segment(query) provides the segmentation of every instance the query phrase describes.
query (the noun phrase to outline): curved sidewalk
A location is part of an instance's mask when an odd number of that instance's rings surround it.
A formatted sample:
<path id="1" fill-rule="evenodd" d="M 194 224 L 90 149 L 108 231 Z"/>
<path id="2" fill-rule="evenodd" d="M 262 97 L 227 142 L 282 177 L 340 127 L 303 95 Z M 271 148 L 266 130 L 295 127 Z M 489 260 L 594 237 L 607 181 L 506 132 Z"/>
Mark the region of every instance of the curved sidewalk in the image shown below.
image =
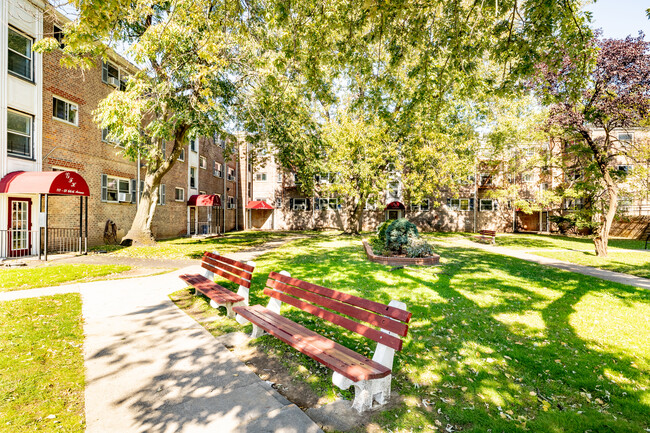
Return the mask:
<path id="1" fill-rule="evenodd" d="M 517 250 L 475 242 L 465 239 L 458 239 L 453 241 L 460 245 L 474 248 L 478 248 L 495 253 L 505 255 L 540 264 L 553 267 L 618 283 L 645 289 L 650 289 L 650 279 L 640 277 L 628 274 L 605 270 L 588 266 L 581 265 L 551 258 L 544 257 Z"/>

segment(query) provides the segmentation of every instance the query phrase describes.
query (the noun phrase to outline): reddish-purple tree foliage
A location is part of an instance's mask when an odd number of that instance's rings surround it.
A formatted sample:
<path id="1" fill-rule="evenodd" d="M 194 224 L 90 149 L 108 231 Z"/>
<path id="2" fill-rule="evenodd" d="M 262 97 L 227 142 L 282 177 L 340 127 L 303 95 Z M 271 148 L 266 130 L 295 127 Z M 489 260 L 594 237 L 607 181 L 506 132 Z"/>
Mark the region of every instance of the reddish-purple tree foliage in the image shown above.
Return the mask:
<path id="1" fill-rule="evenodd" d="M 593 42 L 595 49 L 595 62 L 589 74 L 581 77 L 578 66 L 567 58 L 557 68 L 547 64 L 538 65 L 537 89 L 550 104 L 548 125 L 549 131 L 567 141 L 565 160 L 572 164 L 581 159 L 593 182 L 591 201 L 598 204 L 593 207 L 593 216 L 599 224 L 594 241 L 597 256 L 606 256 L 609 233 L 617 210 L 620 177 L 615 175 L 615 162 L 621 158 L 631 159 L 633 148 L 639 144 L 618 140 L 613 132 L 641 126 L 646 122 L 650 113 L 650 42 L 645 41 L 641 32 L 637 38 L 629 36 L 624 39 L 606 39 Z"/>

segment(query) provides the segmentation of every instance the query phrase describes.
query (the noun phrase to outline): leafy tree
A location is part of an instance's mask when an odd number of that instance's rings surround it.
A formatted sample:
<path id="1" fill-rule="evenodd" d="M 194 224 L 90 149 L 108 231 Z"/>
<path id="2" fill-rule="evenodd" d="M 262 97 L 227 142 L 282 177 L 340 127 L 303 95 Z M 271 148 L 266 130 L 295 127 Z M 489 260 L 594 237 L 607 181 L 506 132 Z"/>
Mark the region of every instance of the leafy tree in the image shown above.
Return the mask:
<path id="1" fill-rule="evenodd" d="M 587 200 L 591 214 L 597 224 L 597 232 L 594 240 L 596 255 L 607 256 L 607 248 L 610 229 L 616 213 L 621 188 L 628 178 L 627 174 L 618 172 L 616 165 L 622 159 L 637 162 L 642 166 L 648 163 L 648 142 L 642 139 L 632 140 L 619 140 L 617 132 L 644 125 L 650 113 L 650 43 L 644 41 L 642 33 L 638 38 L 629 37 L 620 40 L 606 39 L 594 43 L 598 50 L 596 61 L 586 81 L 574 79 L 579 76 L 576 64 L 567 58 L 559 67 L 547 63 L 541 64 L 538 89 L 551 103 L 548 122 L 550 133 L 562 139 L 565 171 L 575 173 L 578 180 L 569 186 L 569 193 L 575 195 L 582 194 Z"/>
<path id="2" fill-rule="evenodd" d="M 131 229 L 122 240 L 122 244 L 154 242 L 151 225 L 156 208 L 159 186 L 163 177 L 174 165 L 189 137 L 225 135 L 225 125 L 232 120 L 234 106 L 249 72 L 256 61 L 256 44 L 251 36 L 259 25 L 252 4 L 235 2 L 218 2 L 214 0 L 113 0 L 109 2 L 69 0 L 78 11 L 78 18 L 65 26 L 65 44 L 63 65 L 84 68 L 93 67 L 98 56 L 105 58 L 110 47 L 128 47 L 128 53 L 141 69 L 130 77 L 125 91 L 116 90 L 100 103 L 94 115 L 100 127 L 109 129 L 110 135 L 124 146 L 123 154 L 133 160 L 140 155 L 147 165 L 142 196 Z M 52 38 L 46 38 L 36 48 L 46 52 L 56 46 Z"/>

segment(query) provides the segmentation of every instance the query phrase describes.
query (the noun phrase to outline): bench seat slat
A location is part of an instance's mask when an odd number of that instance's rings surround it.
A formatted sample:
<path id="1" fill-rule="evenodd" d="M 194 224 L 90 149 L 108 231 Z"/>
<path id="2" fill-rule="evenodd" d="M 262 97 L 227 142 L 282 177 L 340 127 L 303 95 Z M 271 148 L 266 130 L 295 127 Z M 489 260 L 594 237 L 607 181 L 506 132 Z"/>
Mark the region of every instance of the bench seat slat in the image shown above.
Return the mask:
<path id="1" fill-rule="evenodd" d="M 352 295 L 337 291 L 300 280 L 282 275 L 275 272 L 271 272 L 269 278 L 318 294 L 322 296 L 337 300 L 353 306 L 362 308 L 400 321 L 406 323 L 410 321 L 412 313 L 401 309 L 389 306 Z"/>
<path id="2" fill-rule="evenodd" d="M 408 325 L 399 321 L 375 313 L 329 298 L 285 284 L 279 281 L 268 279 L 267 286 L 281 292 L 287 293 L 310 302 L 338 312 L 353 318 L 358 319 L 370 324 L 395 333 L 401 336 L 406 336 L 408 331 Z M 276 297 L 274 293 L 269 293 L 263 292 L 270 296 Z M 355 329 L 346 328 L 350 330 L 365 335 Z M 319 317 L 332 321 L 333 320 L 320 316 Z M 304 309 L 302 307 L 295 305 L 299 308 Z M 380 333 L 385 336 L 385 333 Z M 376 341 L 376 339 L 369 337 Z"/>
<path id="3" fill-rule="evenodd" d="M 209 298 L 220 304 L 241 302 L 245 300 L 243 297 L 215 283 L 211 280 L 199 274 L 185 274 L 180 276 L 181 279 Z"/>
<path id="4" fill-rule="evenodd" d="M 317 306 L 277 291 L 266 288 L 263 293 L 294 306 L 315 316 L 328 321 L 370 339 L 394 349 L 400 351 L 402 347 L 402 341 L 401 339 L 367 326 L 363 324 L 323 309 Z"/>
<path id="5" fill-rule="evenodd" d="M 211 258 L 216 259 L 227 264 L 232 265 L 238 268 L 240 268 L 250 273 L 254 272 L 254 267 L 248 264 L 220 255 L 214 254 L 210 252 L 205 252 L 204 257 L 206 256 Z"/>
<path id="6" fill-rule="evenodd" d="M 238 276 L 228 273 L 223 270 L 203 261 L 201 266 L 205 269 L 221 276 L 222 277 L 227 279 L 237 284 L 250 289 L 251 282 L 238 277 Z"/>
<path id="7" fill-rule="evenodd" d="M 263 307 L 256 305 L 248 307 L 241 306 L 233 308 L 235 312 L 297 350 L 333 370 L 354 381 L 375 379 L 385 377 L 390 374 L 391 370 L 384 366 L 310 330 L 290 320 Z"/>
<path id="8" fill-rule="evenodd" d="M 239 265 L 232 266 L 223 261 L 219 256 L 215 257 L 209 256 L 206 254 L 203 259 L 204 262 L 208 264 L 226 271 L 245 280 L 251 281 L 252 273 L 243 269 Z"/>

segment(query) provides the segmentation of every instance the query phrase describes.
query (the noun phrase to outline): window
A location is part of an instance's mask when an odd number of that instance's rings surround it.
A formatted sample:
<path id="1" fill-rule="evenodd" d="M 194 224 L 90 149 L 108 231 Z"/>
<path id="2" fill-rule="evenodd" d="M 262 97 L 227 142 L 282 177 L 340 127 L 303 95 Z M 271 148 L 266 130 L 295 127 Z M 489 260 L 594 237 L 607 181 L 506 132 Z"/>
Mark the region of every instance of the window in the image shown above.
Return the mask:
<path id="1" fill-rule="evenodd" d="M 214 163 L 213 172 L 213 176 L 218 177 L 223 177 L 222 164 L 218 162 L 215 161 Z"/>
<path id="2" fill-rule="evenodd" d="M 116 145 L 122 147 L 120 140 L 111 136 L 110 128 L 103 128 L 102 131 L 102 141 Z M 164 148 L 163 151 L 164 153 Z"/>
<path id="3" fill-rule="evenodd" d="M 74 125 L 78 125 L 78 105 L 53 97 L 53 117 L 64 121 Z"/>
<path id="4" fill-rule="evenodd" d="M 319 198 L 318 201 L 318 208 L 321 210 L 325 210 L 329 209 L 334 210 L 338 209 L 338 198 Z"/>
<path id="5" fill-rule="evenodd" d="M 277 173 L 276 179 L 277 183 L 282 183 L 283 179 L 282 173 Z"/>
<path id="6" fill-rule="evenodd" d="M 121 71 L 120 74 L 120 84 L 119 88 L 121 91 L 125 91 L 127 86 L 127 84 L 129 77 L 124 71 Z"/>
<path id="7" fill-rule="evenodd" d="M 389 197 L 394 198 L 399 198 L 399 182 L 397 181 L 393 181 L 389 183 L 388 188 L 388 193 Z"/>
<path id="8" fill-rule="evenodd" d="M 200 156 L 199 159 L 199 167 L 202 169 L 207 169 L 207 160 L 204 156 Z"/>
<path id="9" fill-rule="evenodd" d="M 7 113 L 7 150 L 9 155 L 19 156 L 32 158 L 32 118 L 33 117 L 9 110 Z"/>
<path id="10" fill-rule="evenodd" d="M 421 203 L 412 205 L 411 208 L 416 211 L 429 211 L 430 207 L 430 200 L 426 197 Z"/>
<path id="11" fill-rule="evenodd" d="M 532 183 L 533 181 L 533 175 L 530 173 L 524 173 L 522 176 L 522 181 L 526 183 Z"/>
<path id="12" fill-rule="evenodd" d="M 33 80 L 32 53 L 32 39 L 9 27 L 8 32 L 8 71 L 11 73 L 29 80 Z"/>
<path id="13" fill-rule="evenodd" d="M 621 142 L 628 144 L 632 142 L 634 137 L 633 134 L 629 133 L 619 133 L 617 139 Z"/>
<path id="14" fill-rule="evenodd" d="M 541 191 L 545 191 L 549 189 L 548 183 L 541 183 L 540 185 L 540 189 Z"/>
<path id="15" fill-rule="evenodd" d="M 236 202 L 235 197 L 231 196 L 228 196 L 228 209 L 235 209 L 236 207 Z"/>
<path id="16" fill-rule="evenodd" d="M 107 84 L 115 88 L 120 88 L 121 83 L 120 82 L 120 71 L 116 66 L 109 62 L 102 62 L 102 81 Z"/>
<path id="17" fill-rule="evenodd" d="M 618 164 L 617 169 L 620 173 L 629 174 L 632 169 L 632 165 L 619 165 Z"/>
<path id="18" fill-rule="evenodd" d="M 488 186 L 492 185 L 492 175 L 489 173 L 484 173 L 480 174 L 480 185 L 483 186 Z"/>
<path id="19" fill-rule="evenodd" d="M 281 197 L 277 197 L 275 200 L 275 207 L 279 209 L 282 207 L 282 199 Z"/>
<path id="20" fill-rule="evenodd" d="M 301 180 L 300 180 L 298 175 L 297 173 L 293 173 L 294 183 L 297 186 L 302 184 Z"/>
<path id="21" fill-rule="evenodd" d="M 295 199 L 291 199 L 292 203 L 292 210 L 307 210 L 307 199 L 303 198 L 293 198 Z"/>
<path id="22" fill-rule="evenodd" d="M 165 205 L 166 203 L 166 185 L 164 184 L 160 184 L 159 186 L 158 205 Z"/>
<path id="23" fill-rule="evenodd" d="M 370 200 L 366 200 L 365 204 L 364 205 L 364 211 L 371 211 L 376 210 L 377 207 L 375 202 L 373 202 Z"/>
<path id="24" fill-rule="evenodd" d="M 497 210 L 497 201 L 492 199 L 481 199 L 480 202 L 480 206 L 479 210 L 482 211 L 490 211 Z"/>
<path id="25" fill-rule="evenodd" d="M 227 180 L 230 181 L 235 181 L 235 169 L 230 167 L 227 167 Z"/>
<path id="26" fill-rule="evenodd" d="M 256 173 L 255 176 L 255 181 L 258 182 L 266 182 L 267 178 L 267 174 L 265 173 Z"/>
<path id="27" fill-rule="evenodd" d="M 578 210 L 583 208 L 584 206 L 583 199 L 581 198 L 567 198 L 566 200 L 565 198 L 564 206 L 566 210 Z"/>
<path id="28" fill-rule="evenodd" d="M 197 177 L 196 179 L 197 172 L 196 167 L 190 167 L 190 173 L 189 177 L 190 188 L 194 189 L 197 188 Z"/>
<path id="29" fill-rule="evenodd" d="M 215 135 L 214 138 L 214 143 L 223 149 L 225 149 L 225 140 L 220 137 L 221 136 Z"/>
<path id="30" fill-rule="evenodd" d="M 252 165 L 253 167 L 252 163 L 249 162 L 247 167 L 248 171 L 248 172 L 252 172 Z"/>
<path id="31" fill-rule="evenodd" d="M 469 211 L 474 209 L 474 199 L 466 198 L 461 198 L 457 199 L 447 199 L 447 205 L 450 209 L 458 211 Z"/>
<path id="32" fill-rule="evenodd" d="M 185 191 L 184 188 L 175 187 L 175 201 L 179 202 L 183 202 L 185 200 L 184 195 Z"/>
<path id="33" fill-rule="evenodd" d="M 197 152 L 197 139 L 195 138 L 191 138 L 189 142 L 190 146 L 190 150 L 193 152 Z"/>
<path id="34" fill-rule="evenodd" d="M 56 25 L 54 25 L 53 28 L 53 38 L 59 42 L 59 46 L 62 50 L 65 46 L 63 42 L 64 35 L 62 29 Z"/>
<path id="35" fill-rule="evenodd" d="M 316 175 L 316 182 L 320 184 L 329 184 L 334 183 L 336 175 L 335 174 L 330 172 L 331 173 L 326 173 L 318 175 Z"/>
<path id="36" fill-rule="evenodd" d="M 178 161 L 183 162 L 185 161 L 185 148 L 183 148 L 182 147 L 181 152 L 178 158 Z"/>
<path id="37" fill-rule="evenodd" d="M 106 175 L 102 174 L 102 182 L 101 201 L 106 202 L 118 203 L 119 202 L 131 202 L 131 191 L 130 180 Z"/>

